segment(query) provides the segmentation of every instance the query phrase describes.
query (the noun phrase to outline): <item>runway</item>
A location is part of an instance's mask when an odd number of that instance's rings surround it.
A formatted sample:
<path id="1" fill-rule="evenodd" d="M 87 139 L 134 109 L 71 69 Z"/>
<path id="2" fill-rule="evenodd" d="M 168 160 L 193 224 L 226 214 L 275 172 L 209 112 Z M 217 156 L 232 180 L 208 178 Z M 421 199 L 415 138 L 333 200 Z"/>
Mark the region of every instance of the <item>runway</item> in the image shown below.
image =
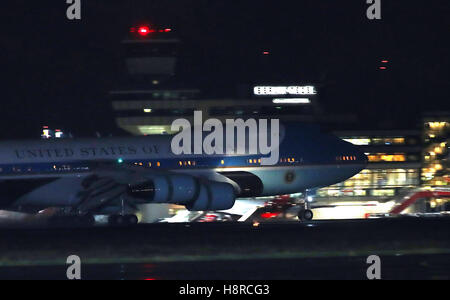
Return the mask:
<path id="1" fill-rule="evenodd" d="M 400 218 L 388 219 L 330 221 L 319 221 L 308 223 L 268 223 L 255 226 L 251 223 L 173 224 L 152 224 L 126 228 L 95 227 L 91 228 L 0 228 L 0 279 L 66 279 L 66 260 L 69 255 L 78 255 L 82 260 L 83 279 L 224 279 L 231 280 L 258 279 L 262 280 L 279 279 L 366 279 L 366 258 L 370 255 L 381 256 L 384 279 L 450 279 L 450 218 Z"/>
<path id="2" fill-rule="evenodd" d="M 83 280 L 222 280 L 356 280 L 367 280 L 366 274 L 367 270 L 366 257 L 335 257 L 329 258 L 277 259 L 233 261 L 210 261 L 188 262 L 125 264 L 89 265 L 82 267 L 81 271 Z M 450 280 L 450 255 L 408 255 L 406 256 L 381 256 L 382 279 L 391 280 L 415 280 L 419 279 L 438 280 Z M 0 268 L 0 279 L 33 280 L 61 280 L 66 279 L 67 266 L 55 265 L 57 266 L 11 267 Z"/>

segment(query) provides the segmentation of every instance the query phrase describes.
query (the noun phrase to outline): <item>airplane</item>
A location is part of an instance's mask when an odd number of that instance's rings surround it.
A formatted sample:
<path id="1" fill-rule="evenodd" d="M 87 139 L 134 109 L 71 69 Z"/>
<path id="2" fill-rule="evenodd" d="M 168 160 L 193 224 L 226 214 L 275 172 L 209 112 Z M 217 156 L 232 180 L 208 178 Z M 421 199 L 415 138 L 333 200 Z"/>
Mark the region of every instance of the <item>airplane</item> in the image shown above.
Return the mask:
<path id="1" fill-rule="evenodd" d="M 49 208 L 61 208 L 61 215 L 92 223 L 95 215 L 107 215 L 110 225 L 130 225 L 139 223 L 136 214 L 139 204 L 164 203 L 183 205 L 190 211 L 205 211 L 224 210 L 232 208 L 237 198 L 272 196 L 297 193 L 309 189 L 329 186 L 343 181 L 359 173 L 367 165 L 367 157 L 355 146 L 309 125 L 295 124 L 286 124 L 280 129 L 279 160 L 275 165 L 261 165 L 261 155 L 194 155 L 175 155 L 171 150 L 172 135 L 157 135 L 133 137 L 117 137 L 85 139 L 56 139 L 0 142 L 0 210 L 29 213 L 34 214 Z M 311 210 L 305 209 L 299 219 L 311 220 L 313 216 Z"/>

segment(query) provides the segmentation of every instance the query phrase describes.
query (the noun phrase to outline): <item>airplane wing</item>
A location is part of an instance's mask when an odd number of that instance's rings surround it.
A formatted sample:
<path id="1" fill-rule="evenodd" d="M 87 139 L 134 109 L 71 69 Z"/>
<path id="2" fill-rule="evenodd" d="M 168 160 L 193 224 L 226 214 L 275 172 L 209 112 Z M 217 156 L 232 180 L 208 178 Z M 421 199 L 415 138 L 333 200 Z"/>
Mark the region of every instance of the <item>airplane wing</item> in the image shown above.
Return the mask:
<path id="1" fill-rule="evenodd" d="M 168 203 L 184 205 L 191 210 L 221 210 L 231 208 L 234 204 L 236 196 L 235 188 L 229 183 L 208 180 L 198 176 L 150 169 L 140 167 L 120 165 L 116 166 L 98 167 L 88 174 L 55 178 L 39 179 L 43 183 L 38 186 L 34 185 L 32 190 L 22 195 L 10 205 L 13 210 L 28 212 L 36 212 L 51 207 L 63 207 L 81 215 L 90 213 L 95 214 L 111 214 L 123 212 L 135 211 L 138 204 L 163 203 Z M 29 179 L 29 181 L 37 182 L 37 179 Z"/>

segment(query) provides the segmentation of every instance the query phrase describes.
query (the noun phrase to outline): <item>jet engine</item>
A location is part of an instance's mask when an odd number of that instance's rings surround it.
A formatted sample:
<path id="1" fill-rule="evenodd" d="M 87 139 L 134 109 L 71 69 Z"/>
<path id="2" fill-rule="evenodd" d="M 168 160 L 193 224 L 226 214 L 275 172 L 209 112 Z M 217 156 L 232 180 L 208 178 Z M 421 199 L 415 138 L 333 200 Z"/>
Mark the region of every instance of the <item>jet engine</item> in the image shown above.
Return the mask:
<path id="1" fill-rule="evenodd" d="M 234 205 L 236 196 L 235 195 L 234 188 L 231 184 L 198 179 L 189 175 L 177 174 L 164 175 L 146 176 L 146 180 L 139 183 L 128 185 L 127 191 L 128 195 L 145 203 L 168 203 L 181 205 L 185 205 L 187 209 L 195 211 L 212 210 L 223 210 L 230 209 Z"/>

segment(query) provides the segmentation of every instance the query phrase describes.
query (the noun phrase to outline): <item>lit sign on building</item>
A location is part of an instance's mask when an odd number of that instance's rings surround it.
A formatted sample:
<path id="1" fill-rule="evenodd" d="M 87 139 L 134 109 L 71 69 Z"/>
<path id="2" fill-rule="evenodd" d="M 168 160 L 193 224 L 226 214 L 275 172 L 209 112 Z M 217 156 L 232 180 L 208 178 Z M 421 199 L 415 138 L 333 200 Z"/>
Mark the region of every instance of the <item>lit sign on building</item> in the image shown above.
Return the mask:
<path id="1" fill-rule="evenodd" d="M 273 99 L 273 103 L 276 104 L 309 104 L 312 102 L 307 98 L 275 98 L 277 99 Z"/>
<path id="2" fill-rule="evenodd" d="M 258 96 L 269 95 L 273 96 L 276 95 L 316 95 L 317 93 L 314 86 L 257 86 L 255 87 L 254 88 L 254 95 L 260 95 Z"/>

